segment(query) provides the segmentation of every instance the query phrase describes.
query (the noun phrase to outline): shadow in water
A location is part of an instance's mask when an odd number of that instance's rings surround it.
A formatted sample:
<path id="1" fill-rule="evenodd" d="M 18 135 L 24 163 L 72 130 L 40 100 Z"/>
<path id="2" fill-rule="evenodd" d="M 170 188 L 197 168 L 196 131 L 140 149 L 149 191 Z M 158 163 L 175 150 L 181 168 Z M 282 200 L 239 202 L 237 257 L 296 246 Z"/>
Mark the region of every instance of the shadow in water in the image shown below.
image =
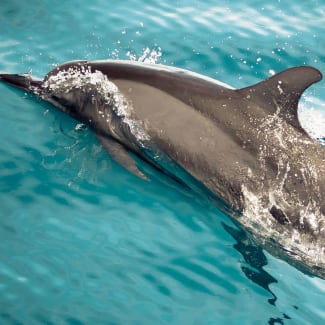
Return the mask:
<path id="1" fill-rule="evenodd" d="M 274 306 L 277 300 L 277 296 L 272 292 L 269 286 L 273 283 L 278 283 L 278 281 L 271 275 L 262 268 L 268 264 L 267 259 L 263 252 L 263 249 L 252 240 L 247 234 L 244 230 L 238 228 L 232 227 L 222 222 L 224 228 L 236 241 L 234 247 L 243 257 L 247 265 L 241 265 L 241 269 L 247 278 L 267 291 L 272 295 L 272 298 L 268 299 L 269 303 Z M 291 318 L 286 313 L 282 313 L 283 318 L 277 317 L 272 317 L 268 320 L 268 324 L 272 325 L 275 324 L 284 324 L 284 320 L 290 320 Z"/>
<path id="2" fill-rule="evenodd" d="M 228 233 L 236 240 L 236 244 L 234 244 L 234 248 L 242 255 L 247 265 L 241 265 L 241 268 L 247 278 L 269 292 L 273 297 L 267 300 L 270 304 L 275 305 L 277 298 L 274 293 L 270 290 L 269 286 L 273 283 L 277 283 L 277 280 L 263 269 L 264 266 L 267 265 L 267 259 L 263 252 L 262 248 L 256 245 L 247 235 L 243 230 L 240 230 L 230 226 L 223 223 L 223 226 Z"/>

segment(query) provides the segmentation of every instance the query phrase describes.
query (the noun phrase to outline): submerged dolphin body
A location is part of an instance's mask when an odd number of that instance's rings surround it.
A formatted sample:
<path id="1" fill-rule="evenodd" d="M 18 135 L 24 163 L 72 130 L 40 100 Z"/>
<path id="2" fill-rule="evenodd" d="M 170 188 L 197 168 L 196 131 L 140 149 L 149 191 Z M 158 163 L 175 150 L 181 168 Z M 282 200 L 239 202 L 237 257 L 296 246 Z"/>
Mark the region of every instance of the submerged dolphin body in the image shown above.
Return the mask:
<path id="1" fill-rule="evenodd" d="M 289 250 L 296 245 L 306 260 L 323 268 L 325 261 L 325 149 L 307 134 L 298 121 L 298 102 L 305 89 L 322 78 L 321 72 L 311 67 L 298 67 L 289 69 L 255 85 L 236 90 L 209 78 L 184 70 L 158 65 L 109 60 L 105 61 L 72 61 L 59 66 L 47 74 L 44 80 L 35 79 L 28 75 L 0 75 L 2 80 L 33 93 L 91 127 L 102 144 L 115 160 L 129 170 L 141 177 L 146 178 L 129 155 L 129 150 L 178 179 L 176 169 L 180 167 L 217 197 L 222 199 L 237 215 L 239 222 L 248 228 L 258 230 L 265 238 L 271 236 Z"/>

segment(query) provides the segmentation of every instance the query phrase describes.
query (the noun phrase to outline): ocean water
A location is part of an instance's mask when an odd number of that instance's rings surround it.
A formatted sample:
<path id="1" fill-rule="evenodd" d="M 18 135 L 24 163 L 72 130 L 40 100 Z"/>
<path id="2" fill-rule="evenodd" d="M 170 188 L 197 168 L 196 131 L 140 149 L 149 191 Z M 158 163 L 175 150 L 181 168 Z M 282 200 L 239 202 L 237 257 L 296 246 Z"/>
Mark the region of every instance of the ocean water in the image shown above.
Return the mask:
<path id="1" fill-rule="evenodd" d="M 150 176 L 151 182 L 142 181 L 113 162 L 90 131 L 68 116 L 39 101 L 0 83 L 0 324 L 229 324 L 323 324 L 325 320 L 325 282 L 320 278 L 306 274 L 282 260 L 272 256 L 251 240 L 248 234 L 211 203 L 184 189 L 158 172 L 138 161 Z M 0 70 L 12 73 L 31 72 L 40 78 L 57 64 L 76 59 L 118 59 L 147 60 L 188 69 L 220 80 L 237 88 L 255 83 L 291 66 L 313 65 L 325 73 L 325 2 L 321 0 L 297 1 L 266 0 L 254 1 L 144 1 L 136 0 L 116 1 L 0 0 Z M 300 121 L 310 134 L 321 141 L 325 136 L 325 80 L 306 90 L 299 107 Z"/>

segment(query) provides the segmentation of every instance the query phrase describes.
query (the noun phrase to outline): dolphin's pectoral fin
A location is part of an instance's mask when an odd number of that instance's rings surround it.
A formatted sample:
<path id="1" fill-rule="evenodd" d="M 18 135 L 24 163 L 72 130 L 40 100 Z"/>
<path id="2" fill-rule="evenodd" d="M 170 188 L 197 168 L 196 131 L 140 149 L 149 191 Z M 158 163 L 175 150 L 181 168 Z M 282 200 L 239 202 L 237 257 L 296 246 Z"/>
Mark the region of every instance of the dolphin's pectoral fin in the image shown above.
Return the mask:
<path id="1" fill-rule="evenodd" d="M 279 114 L 280 117 L 284 119 L 290 124 L 303 133 L 304 131 L 298 120 L 298 103 L 301 96 L 306 89 L 312 84 L 321 80 L 322 79 L 322 75 L 320 71 L 314 68 L 306 66 L 291 68 L 279 73 L 268 79 L 252 86 L 238 90 L 239 93 L 245 98 L 250 99 L 258 103 L 262 107 L 266 109 L 271 114 Z"/>
<path id="2" fill-rule="evenodd" d="M 148 179 L 137 167 L 135 163 L 135 162 L 127 151 L 121 144 L 117 142 L 112 139 L 110 139 L 101 135 L 96 134 L 97 139 L 98 139 L 101 144 L 109 154 L 111 158 L 127 170 L 134 174 L 135 175 L 145 180 L 149 180 Z"/>

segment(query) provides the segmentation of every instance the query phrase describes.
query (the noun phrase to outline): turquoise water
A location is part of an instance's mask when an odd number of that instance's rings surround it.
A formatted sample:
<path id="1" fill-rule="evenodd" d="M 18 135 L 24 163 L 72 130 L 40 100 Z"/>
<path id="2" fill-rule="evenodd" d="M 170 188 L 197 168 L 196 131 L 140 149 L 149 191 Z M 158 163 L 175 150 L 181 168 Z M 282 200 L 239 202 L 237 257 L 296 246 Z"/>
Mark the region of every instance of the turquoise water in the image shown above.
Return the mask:
<path id="1" fill-rule="evenodd" d="M 150 174 L 151 182 L 145 182 L 128 173 L 110 159 L 89 130 L 77 127 L 77 122 L 49 106 L 1 84 L 0 121 L 0 324 L 320 324 L 325 320 L 325 281 L 305 274 L 287 263 L 274 257 L 254 244 L 240 228 L 209 202 L 202 200 L 147 166 L 142 166 Z M 236 87 L 247 86 L 290 66 L 307 64 L 315 66 L 325 73 L 325 1 L 319 1 L 211 1 L 110 1 L 98 0 L 88 1 L 0 0 L 0 71 L 15 72 L 29 72 L 41 77 L 59 63 L 75 59 L 149 59 L 162 63 L 192 70 L 213 77 Z M 308 89 L 300 105 L 300 121 L 314 137 L 325 138 L 325 80 Z"/>

